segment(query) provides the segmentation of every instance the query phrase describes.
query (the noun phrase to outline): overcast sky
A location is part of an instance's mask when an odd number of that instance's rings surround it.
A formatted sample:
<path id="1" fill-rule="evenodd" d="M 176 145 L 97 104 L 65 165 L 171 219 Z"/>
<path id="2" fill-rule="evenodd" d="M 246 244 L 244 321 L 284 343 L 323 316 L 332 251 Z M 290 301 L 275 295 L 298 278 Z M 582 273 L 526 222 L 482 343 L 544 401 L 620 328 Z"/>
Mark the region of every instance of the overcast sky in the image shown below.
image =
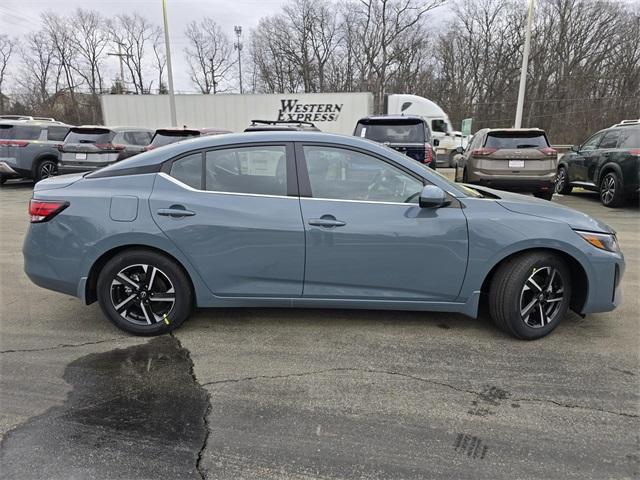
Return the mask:
<path id="1" fill-rule="evenodd" d="M 183 51 L 187 43 L 182 31 L 191 20 L 198 20 L 206 16 L 214 18 L 227 34 L 233 39 L 233 25 L 242 25 L 245 44 L 248 43 L 248 34 L 262 16 L 271 15 L 279 11 L 286 0 L 167 0 L 175 87 L 177 91 L 194 91 L 188 76 L 188 67 L 185 61 Z M 72 12 L 78 7 L 97 10 L 109 17 L 121 13 L 140 13 L 159 25 L 162 25 L 162 0 L 156 0 L 0 0 L 0 32 L 15 36 L 19 36 L 39 28 L 39 18 L 42 11 L 51 10 L 64 15 Z M 107 60 L 111 80 L 115 76 L 118 64 L 114 56 Z"/>

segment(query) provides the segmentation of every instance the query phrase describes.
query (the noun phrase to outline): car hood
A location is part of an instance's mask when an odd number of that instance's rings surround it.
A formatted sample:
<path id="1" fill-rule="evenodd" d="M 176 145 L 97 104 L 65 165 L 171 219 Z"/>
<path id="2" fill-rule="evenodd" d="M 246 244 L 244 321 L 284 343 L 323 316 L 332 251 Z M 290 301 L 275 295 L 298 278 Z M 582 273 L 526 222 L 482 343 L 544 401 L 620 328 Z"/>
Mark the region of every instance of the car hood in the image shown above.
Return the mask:
<path id="1" fill-rule="evenodd" d="M 565 206 L 545 200 L 529 196 L 474 186 L 471 187 L 482 192 L 487 192 L 489 196 L 496 197 L 495 201 L 507 210 L 522 214 L 535 216 L 566 223 L 572 228 L 587 231 L 609 233 L 616 233 L 613 229 L 606 224 L 586 214 Z"/>
<path id="2" fill-rule="evenodd" d="M 68 186 L 83 178 L 84 173 L 75 173 L 71 174 L 63 175 L 47 178 L 42 180 L 36 183 L 34 187 L 34 192 L 39 191 L 63 188 Z"/>

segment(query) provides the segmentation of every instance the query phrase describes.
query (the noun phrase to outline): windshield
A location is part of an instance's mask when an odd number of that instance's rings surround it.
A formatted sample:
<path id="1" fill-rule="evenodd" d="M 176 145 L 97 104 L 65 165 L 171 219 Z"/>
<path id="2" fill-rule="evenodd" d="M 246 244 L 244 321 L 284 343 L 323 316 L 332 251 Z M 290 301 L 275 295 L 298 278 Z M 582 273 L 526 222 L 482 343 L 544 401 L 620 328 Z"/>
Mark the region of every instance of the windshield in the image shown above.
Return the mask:
<path id="1" fill-rule="evenodd" d="M 503 149 L 541 148 L 547 147 L 549 146 L 545 134 L 542 132 L 510 132 L 506 131 L 504 132 L 491 132 L 487 134 L 486 142 L 484 146 L 488 148 Z"/>
<path id="2" fill-rule="evenodd" d="M 360 137 L 369 139 L 381 143 L 425 143 L 424 127 L 422 123 L 391 123 L 358 123 L 356 130 L 355 135 Z"/>

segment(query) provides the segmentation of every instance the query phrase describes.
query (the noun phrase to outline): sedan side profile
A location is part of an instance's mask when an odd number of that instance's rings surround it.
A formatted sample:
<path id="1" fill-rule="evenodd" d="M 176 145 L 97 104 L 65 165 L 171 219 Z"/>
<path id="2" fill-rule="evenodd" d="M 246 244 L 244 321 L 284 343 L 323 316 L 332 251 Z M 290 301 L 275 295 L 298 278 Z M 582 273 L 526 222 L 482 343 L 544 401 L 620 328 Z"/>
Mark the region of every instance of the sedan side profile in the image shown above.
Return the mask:
<path id="1" fill-rule="evenodd" d="M 310 307 L 392 309 L 459 312 L 476 318 L 480 302 L 488 302 L 491 317 L 500 328 L 521 339 L 536 339 L 554 330 L 569 308 L 580 314 L 610 311 L 620 302 L 618 287 L 625 265 L 613 230 L 589 216 L 552 203 L 515 194 L 454 184 L 438 173 L 389 148 L 361 138 L 302 132 L 256 132 L 195 138 L 144 153 L 93 172 L 50 178 L 37 184 L 29 207 L 31 223 L 23 248 L 26 274 L 39 286 L 76 296 L 89 304 L 97 300 L 106 316 L 117 326 L 136 335 L 162 334 L 182 325 L 195 307 Z"/>

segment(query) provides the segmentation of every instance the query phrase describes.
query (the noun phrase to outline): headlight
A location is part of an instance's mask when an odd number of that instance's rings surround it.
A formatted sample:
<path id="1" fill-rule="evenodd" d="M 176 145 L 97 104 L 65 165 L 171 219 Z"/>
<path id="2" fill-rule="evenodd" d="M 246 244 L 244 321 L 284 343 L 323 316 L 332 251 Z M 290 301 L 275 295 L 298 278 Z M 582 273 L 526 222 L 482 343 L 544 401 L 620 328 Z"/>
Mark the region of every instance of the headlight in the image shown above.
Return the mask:
<path id="1" fill-rule="evenodd" d="M 584 231 L 575 230 L 582 238 L 595 247 L 604 250 L 612 252 L 618 252 L 619 248 L 617 240 L 615 234 L 596 233 Z"/>

